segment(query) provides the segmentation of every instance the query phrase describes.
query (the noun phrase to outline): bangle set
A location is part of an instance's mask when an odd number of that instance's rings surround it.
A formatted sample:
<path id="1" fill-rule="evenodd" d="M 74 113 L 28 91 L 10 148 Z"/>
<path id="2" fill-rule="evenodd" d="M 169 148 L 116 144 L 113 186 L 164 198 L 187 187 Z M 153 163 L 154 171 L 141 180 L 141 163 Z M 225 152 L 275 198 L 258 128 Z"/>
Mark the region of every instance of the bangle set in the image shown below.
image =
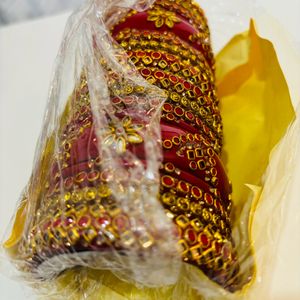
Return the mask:
<path id="1" fill-rule="evenodd" d="M 111 29 L 113 37 L 126 52 L 129 60 L 145 80 L 163 90 L 166 96 L 166 100 L 161 109 L 161 144 L 163 155 L 160 171 L 160 185 L 158 199 L 176 228 L 183 262 L 191 264 L 203 271 L 208 277 L 229 291 L 236 291 L 240 286 L 239 271 L 239 263 L 232 236 L 230 213 L 232 204 L 231 199 L 231 186 L 220 158 L 222 143 L 222 122 L 218 105 L 214 73 L 215 66 L 210 44 L 209 30 L 202 10 L 190 0 L 179 1 L 157 0 L 149 9 L 143 12 L 132 11 Z M 77 252 L 102 251 L 122 251 L 135 247 L 143 251 L 147 251 L 156 245 L 156 236 L 150 231 L 138 236 L 133 229 L 131 219 L 114 197 L 111 184 L 119 171 L 105 168 L 98 150 L 98 142 L 94 127 L 87 79 L 83 75 L 75 88 L 71 98 L 68 117 L 59 132 L 59 150 L 51 159 L 46 183 L 39 196 L 39 203 L 26 237 L 19 244 L 19 255 L 25 259 L 28 271 L 38 268 L 42 263 L 58 255 Z M 146 91 L 140 86 L 126 84 L 120 89 L 111 87 L 111 101 L 121 125 L 116 126 L 112 121 L 101 143 L 113 145 L 119 156 L 129 150 L 145 161 L 145 124 L 142 119 L 125 116 L 126 112 L 147 101 Z M 155 108 L 158 104 L 154 99 L 146 105 Z M 128 176 L 125 169 L 123 176 Z"/>

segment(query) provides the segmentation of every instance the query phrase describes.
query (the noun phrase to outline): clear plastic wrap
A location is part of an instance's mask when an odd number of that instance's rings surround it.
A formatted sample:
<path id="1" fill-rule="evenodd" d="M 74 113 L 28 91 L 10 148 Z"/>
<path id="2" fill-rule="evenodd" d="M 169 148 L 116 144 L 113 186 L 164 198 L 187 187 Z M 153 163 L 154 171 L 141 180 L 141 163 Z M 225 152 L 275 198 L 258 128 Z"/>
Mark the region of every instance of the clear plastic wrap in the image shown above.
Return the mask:
<path id="1" fill-rule="evenodd" d="M 161 161 L 159 119 L 159 112 L 165 96 L 160 90 L 145 81 L 128 61 L 126 53 L 118 47 L 111 37 L 107 25 L 119 18 L 122 12 L 140 5 L 124 1 L 100 1 L 91 1 L 69 19 L 57 63 L 51 88 L 44 126 L 38 145 L 33 173 L 29 184 L 22 197 L 21 204 L 24 208 L 23 241 L 18 246 L 20 269 L 31 271 L 32 278 L 51 278 L 66 269 L 78 265 L 107 269 L 115 269 L 120 276 L 132 277 L 135 281 L 149 284 L 153 281 L 159 284 L 172 283 L 178 272 L 176 265 L 177 249 L 173 226 L 165 214 L 157 199 L 158 187 L 158 169 Z M 86 254 L 73 251 L 71 241 L 65 241 L 66 247 L 61 246 L 60 241 L 66 237 L 59 230 L 67 229 L 74 222 L 79 222 L 83 229 L 89 220 L 89 214 L 82 213 L 81 219 L 73 219 L 75 211 L 68 212 L 70 198 L 74 202 L 70 205 L 75 205 L 75 197 L 83 197 L 86 201 L 95 201 L 97 193 L 105 198 L 109 196 L 115 200 L 105 204 L 112 215 L 104 214 L 99 227 L 103 226 L 103 238 L 114 244 L 114 235 L 106 227 L 106 218 L 116 217 L 113 221 L 127 228 L 129 222 L 135 229 L 129 232 L 124 230 L 123 243 L 117 246 L 119 252 L 109 245 L 101 251 L 101 257 L 97 258 L 97 253 Z M 90 165 L 88 174 L 83 171 L 77 172 L 74 185 L 88 180 L 89 186 L 80 187 L 78 192 L 66 185 L 71 184 L 63 171 L 74 173 L 67 169 L 67 164 L 74 168 L 81 168 L 80 163 L 94 164 L 96 170 Z M 80 130 L 86 132 L 80 137 L 83 141 L 87 136 L 89 150 L 80 146 L 76 149 L 83 158 L 69 152 L 70 142 L 80 135 Z M 145 141 L 142 151 L 144 155 L 143 159 L 126 148 L 125 137 L 133 144 Z M 38 247 L 42 240 L 50 246 L 50 242 L 45 240 L 53 238 L 54 253 L 44 253 L 45 249 Z M 159 272 L 163 272 L 163 265 L 172 268 L 171 276 L 160 276 L 154 272 L 159 259 Z M 52 226 L 60 229 L 51 236 L 42 236 L 53 221 Z M 89 240 L 94 238 L 95 228 L 89 228 L 89 232 L 81 233 Z M 111 102 L 111 96 L 124 104 L 123 111 Z M 89 202 L 89 206 L 96 205 L 95 209 L 100 211 L 104 204 Z M 150 266 L 153 271 L 153 277 L 143 273 L 143 269 L 149 270 Z M 103 175 L 102 186 L 96 179 Z M 29 252 L 34 252 L 36 257 L 31 257 Z M 74 241 L 78 238 L 74 229 Z M 99 155 L 92 157 L 98 149 Z M 60 227 L 60 222 L 65 222 L 64 226 Z M 100 164 L 101 174 L 97 171 Z M 70 88 L 74 89 L 70 97 Z M 50 256 L 54 259 L 42 259 Z M 71 163 L 70 159 L 79 160 Z M 150 248 L 149 252 L 141 250 Z M 158 245 L 151 247 L 154 242 Z"/>
<path id="2" fill-rule="evenodd" d="M 261 177 L 267 164 L 269 152 L 283 134 L 293 115 L 287 95 L 285 118 L 278 118 L 278 128 L 267 130 L 264 121 L 254 128 L 253 132 L 272 136 L 266 144 L 262 156 L 264 162 L 254 178 L 240 175 L 240 183 L 233 170 L 234 154 L 250 154 L 243 148 L 235 152 L 230 148 L 236 141 L 226 135 L 226 127 L 234 130 L 234 119 L 226 109 L 231 107 L 229 96 L 232 92 L 227 75 L 240 67 L 237 62 L 226 68 L 226 60 L 220 59 L 216 71 L 219 93 L 225 100 L 221 108 L 225 115 L 225 148 L 223 158 L 233 178 L 234 197 L 232 202 L 231 186 L 220 159 L 223 133 L 215 87 L 215 65 L 210 46 L 209 32 L 203 11 L 189 1 L 159 1 L 91 0 L 71 16 L 68 22 L 57 59 L 44 121 L 44 126 L 38 143 L 32 176 L 22 196 L 11 233 L 4 246 L 22 276 L 48 298 L 93 299 L 224 299 L 251 298 L 251 291 L 247 294 L 248 287 L 261 281 L 255 277 L 256 271 L 255 255 L 263 251 L 252 239 L 252 225 L 255 220 L 257 203 L 268 203 L 260 195 Z M 261 57 L 255 46 L 251 46 L 239 59 L 257 71 L 254 57 Z M 240 36 L 243 46 L 263 44 L 251 29 L 249 36 Z M 161 33 L 152 34 L 144 24 L 145 15 L 158 32 L 162 28 Z M 251 189 L 256 193 L 254 198 L 239 186 L 244 184 L 252 184 Z M 248 146 L 256 148 L 252 135 L 248 135 Z M 263 82 L 272 82 L 272 75 L 264 74 L 267 79 Z M 186 39 L 186 31 L 198 28 Z M 131 28 L 122 27 L 125 22 L 131 22 Z M 237 47 L 233 42 L 232 48 L 225 48 L 224 53 Z M 261 110 L 253 111 L 259 120 Z M 278 79 L 285 81 L 280 72 Z M 144 33 L 136 32 L 143 27 Z"/>

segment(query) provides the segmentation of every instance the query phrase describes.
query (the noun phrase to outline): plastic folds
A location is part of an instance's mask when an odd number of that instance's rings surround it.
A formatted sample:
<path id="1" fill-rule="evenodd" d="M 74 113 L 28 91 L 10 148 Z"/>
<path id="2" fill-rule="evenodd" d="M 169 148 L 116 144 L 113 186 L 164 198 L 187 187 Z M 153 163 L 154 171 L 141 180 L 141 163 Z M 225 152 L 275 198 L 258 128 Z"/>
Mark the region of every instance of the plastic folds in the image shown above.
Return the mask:
<path id="1" fill-rule="evenodd" d="M 255 246 L 253 224 L 263 182 L 261 178 L 267 166 L 270 151 L 283 135 L 294 115 L 285 81 L 270 43 L 258 37 L 252 24 L 250 32 L 236 37 L 224 48 L 215 61 L 211 48 L 209 28 L 203 10 L 189 0 L 181 1 L 91 0 L 69 18 L 57 60 L 42 131 L 38 144 L 32 175 L 21 199 L 10 235 L 4 244 L 5 250 L 24 278 L 50 299 L 155 299 L 234 299 L 246 297 L 248 292 L 256 283 Z M 271 88 L 275 83 L 280 93 L 274 95 Z M 253 199 L 245 184 L 257 193 Z M 243 164 L 251 157 L 253 165 Z M 268 55 L 269 61 L 264 65 L 264 59 Z"/>

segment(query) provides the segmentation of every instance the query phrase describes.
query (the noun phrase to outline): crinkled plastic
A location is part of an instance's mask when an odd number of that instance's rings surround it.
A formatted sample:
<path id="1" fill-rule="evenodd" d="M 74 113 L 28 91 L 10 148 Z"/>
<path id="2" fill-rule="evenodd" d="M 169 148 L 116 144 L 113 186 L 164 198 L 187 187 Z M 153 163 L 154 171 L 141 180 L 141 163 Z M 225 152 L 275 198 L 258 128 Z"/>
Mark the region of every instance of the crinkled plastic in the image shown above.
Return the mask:
<path id="1" fill-rule="evenodd" d="M 22 197 L 21 208 L 23 219 L 19 231 L 25 239 L 22 245 L 18 244 L 21 236 L 13 236 L 5 245 L 12 250 L 17 243 L 20 257 L 19 267 L 24 270 L 31 269 L 33 278 L 51 278 L 66 269 L 78 265 L 104 269 L 114 269 L 118 275 L 146 284 L 170 284 L 176 279 L 178 271 L 176 260 L 178 255 L 176 239 L 172 233 L 173 227 L 157 200 L 158 186 L 158 169 L 161 161 L 159 119 L 159 112 L 165 96 L 159 89 L 145 81 L 127 60 L 127 55 L 113 40 L 109 33 L 108 24 L 115 21 L 130 8 L 139 9 L 140 3 L 131 1 L 91 1 L 69 19 L 58 58 L 50 93 L 44 126 L 39 142 L 32 176 L 29 184 Z M 72 154 L 68 153 L 70 141 L 90 124 L 92 117 L 94 126 L 86 134 L 92 143 L 86 157 L 70 157 L 79 160 L 72 163 L 80 169 L 80 163 L 84 163 L 96 148 L 100 156 L 89 162 L 100 166 L 106 173 L 101 175 L 108 184 L 103 186 L 93 185 L 95 177 L 100 174 L 90 172 L 88 179 L 92 187 L 85 191 L 92 201 L 95 197 L 94 193 L 103 194 L 111 193 L 115 201 L 109 204 L 112 215 L 118 214 L 120 218 L 119 222 L 129 222 L 134 225 L 136 237 L 129 233 L 124 238 L 120 253 L 109 247 L 109 251 L 104 248 L 99 259 L 95 251 L 88 260 L 85 254 L 73 253 L 72 249 L 55 249 L 56 254 L 70 252 L 66 258 L 62 255 L 40 264 L 43 256 L 49 258 L 49 253 L 36 253 L 37 257 L 28 259 L 28 252 L 33 251 L 37 244 L 36 233 L 42 235 L 53 217 L 60 216 L 56 221 L 70 222 L 65 227 L 71 226 L 73 214 L 67 211 L 69 198 L 76 197 L 68 192 L 67 183 L 60 180 L 63 171 L 68 172 L 65 164 Z M 122 111 L 116 112 L 110 96 L 117 97 L 121 102 L 131 93 L 129 89 L 133 89 L 137 91 L 133 98 L 134 104 L 127 105 Z M 136 154 L 126 148 L 124 138 L 125 134 L 134 144 L 144 140 L 144 160 L 140 159 Z M 44 199 L 54 194 L 56 195 L 54 207 L 43 207 L 50 204 Z M 80 116 L 74 116 L 79 123 L 77 127 L 72 115 L 78 112 L 78 106 L 81 106 Z M 164 264 L 172 276 L 162 276 Z M 156 245 L 148 252 L 143 250 L 152 245 L 154 235 Z M 92 238 L 95 232 L 85 232 L 87 239 Z M 72 85 L 76 88 L 68 98 L 69 89 Z M 95 211 L 105 204 L 95 203 Z M 131 246 L 137 238 L 141 245 Z M 87 175 L 80 171 L 76 182 L 81 182 L 80 174 Z M 147 271 L 150 267 L 154 271 L 151 277 Z M 90 101 L 90 111 L 82 111 L 88 110 L 87 101 Z M 81 219 L 83 225 L 90 220 Z M 62 235 L 56 239 L 64 238 L 63 233 L 56 233 Z M 52 182 L 50 176 L 58 177 Z M 38 268 L 32 267 L 35 263 L 39 264 Z M 156 274 L 155 265 L 159 268 Z M 49 217 L 44 216 L 48 211 Z M 112 234 L 107 230 L 106 235 Z M 77 151 L 81 151 L 79 144 Z"/>
<path id="2" fill-rule="evenodd" d="M 261 179 L 268 164 L 269 153 L 284 134 L 287 127 L 294 117 L 287 86 L 271 43 L 260 38 L 252 25 L 248 33 L 235 36 L 216 58 L 216 79 L 224 128 L 223 160 L 233 184 L 233 211 L 230 216 L 232 235 L 230 255 L 234 263 L 221 280 L 214 270 L 218 257 L 212 257 L 211 262 L 202 252 L 207 269 L 182 261 L 182 246 L 178 227 L 183 228 L 177 217 L 175 223 L 171 221 L 174 217 L 158 199 L 161 188 L 161 167 L 166 149 L 166 140 L 160 124 L 169 95 L 150 80 L 145 80 L 126 49 L 117 44 L 110 32 L 111 27 L 120 23 L 133 7 L 137 13 L 145 10 L 155 1 L 90 1 L 70 17 L 56 63 L 43 129 L 37 148 L 32 176 L 20 202 L 9 238 L 4 242 L 4 247 L 23 277 L 49 299 L 163 299 L 257 299 L 257 295 L 266 295 L 268 259 L 259 230 L 266 225 L 272 232 L 273 220 L 262 222 L 262 207 L 268 207 L 270 197 L 271 175 L 267 176 L 266 187 Z M 279 192 L 271 209 L 282 211 L 281 203 L 283 192 Z M 285 139 L 295 141 L 296 125 L 293 126 Z M 214 251 L 217 251 L 218 231 L 213 231 L 212 241 Z M 167 14 L 169 22 L 168 27 L 173 28 L 177 21 Z M 188 234 L 191 244 L 188 253 L 193 253 L 196 247 Z M 270 243 L 276 246 L 276 238 L 270 238 Z M 44 243 L 52 246 L 47 248 L 39 247 Z M 238 275 L 232 273 L 238 264 Z M 230 287 L 237 277 L 240 282 Z M 275 163 L 268 168 L 279 168 Z M 288 181 L 283 184 L 283 191 L 288 185 Z M 199 238 L 205 239 L 200 229 Z M 223 245 L 222 254 L 228 249 Z M 74 173 L 75 177 L 71 180 L 69 175 Z M 278 91 L 272 92 L 275 84 Z M 160 22 L 155 15 L 153 21 Z"/>

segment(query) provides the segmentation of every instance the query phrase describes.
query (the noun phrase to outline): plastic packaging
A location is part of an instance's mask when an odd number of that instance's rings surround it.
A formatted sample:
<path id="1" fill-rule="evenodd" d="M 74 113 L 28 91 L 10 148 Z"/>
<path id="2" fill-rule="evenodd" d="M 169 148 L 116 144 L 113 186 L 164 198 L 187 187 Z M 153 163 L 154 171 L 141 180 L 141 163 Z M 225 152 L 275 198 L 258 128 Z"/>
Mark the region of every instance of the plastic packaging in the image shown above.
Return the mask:
<path id="1" fill-rule="evenodd" d="M 244 296 L 244 291 L 255 278 L 255 261 L 251 238 L 251 225 L 259 192 L 253 202 L 237 185 L 236 200 L 232 200 L 231 189 L 221 157 L 223 133 L 215 84 L 215 61 L 211 51 L 209 31 L 203 11 L 189 1 L 111 1 L 88 1 L 69 19 L 56 63 L 43 129 L 38 144 L 32 176 L 19 204 L 14 225 L 4 247 L 24 278 L 34 286 L 39 286 L 40 292 L 54 299 L 69 297 L 88 299 L 102 295 L 103 299 L 122 299 L 196 299 L 201 296 L 205 299 L 236 298 Z M 219 81 L 219 93 L 225 99 L 233 93 L 236 83 L 229 80 L 229 76 L 241 68 L 236 64 L 226 68 L 226 59 L 216 73 Z M 294 115 L 287 98 L 285 118 L 279 121 L 276 130 L 266 131 L 263 123 L 261 134 L 274 135 L 263 154 L 266 158 Z M 244 58 L 255 70 L 253 56 L 260 52 L 252 46 Z M 226 110 L 237 104 L 222 105 L 227 125 L 235 120 Z M 264 171 L 263 167 L 252 181 L 247 177 L 240 183 L 257 184 Z M 226 152 L 236 141 L 232 133 L 225 141 Z M 234 179 L 234 189 L 238 179 L 232 168 L 230 157 L 229 170 Z M 253 34 L 250 38 L 253 45 L 260 40 Z M 240 38 L 242 46 L 248 45 L 246 36 Z M 256 105 L 254 115 L 261 113 L 260 106 Z M 235 51 L 234 41 L 227 49 Z M 250 78 L 240 77 L 242 85 Z M 240 149 L 235 155 L 249 153 Z M 254 137 L 248 134 L 249 146 Z M 235 129 L 231 124 L 226 129 Z"/>

